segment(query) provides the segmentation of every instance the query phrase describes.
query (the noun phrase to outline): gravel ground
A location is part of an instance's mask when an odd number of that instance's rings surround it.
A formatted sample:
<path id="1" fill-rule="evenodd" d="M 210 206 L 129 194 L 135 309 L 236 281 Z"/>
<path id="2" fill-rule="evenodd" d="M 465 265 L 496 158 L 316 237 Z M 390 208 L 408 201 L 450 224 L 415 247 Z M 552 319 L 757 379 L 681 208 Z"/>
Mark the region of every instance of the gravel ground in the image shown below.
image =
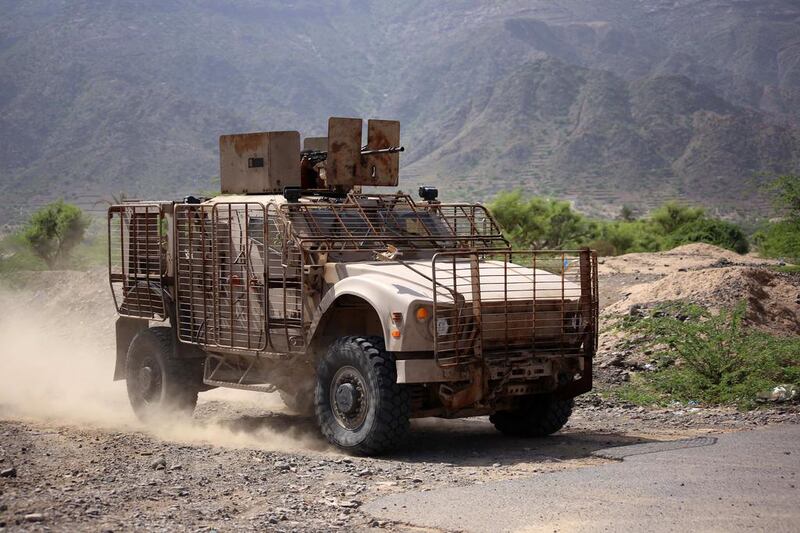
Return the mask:
<path id="1" fill-rule="evenodd" d="M 402 524 L 375 521 L 358 510 L 363 503 L 391 492 L 480 483 L 489 480 L 529 476 L 605 462 L 591 453 L 599 449 L 654 440 L 667 440 L 800 420 L 796 407 L 742 413 L 726 409 L 648 409 L 608 404 L 595 395 L 582 398 L 568 426 L 560 434 L 544 439 L 510 439 L 497 434 L 485 418 L 447 421 L 420 420 L 414 424 L 414 438 L 406 451 L 383 459 L 350 457 L 330 449 L 321 441 L 311 420 L 235 402 L 205 401 L 185 429 L 173 433 L 133 426 L 111 427 L 70 426 L 56 421 L 28 420 L 5 416 L 0 421 L 0 500 L 0 528 L 11 530 L 160 531 L 262 530 L 289 531 L 373 530 L 406 531 Z"/>

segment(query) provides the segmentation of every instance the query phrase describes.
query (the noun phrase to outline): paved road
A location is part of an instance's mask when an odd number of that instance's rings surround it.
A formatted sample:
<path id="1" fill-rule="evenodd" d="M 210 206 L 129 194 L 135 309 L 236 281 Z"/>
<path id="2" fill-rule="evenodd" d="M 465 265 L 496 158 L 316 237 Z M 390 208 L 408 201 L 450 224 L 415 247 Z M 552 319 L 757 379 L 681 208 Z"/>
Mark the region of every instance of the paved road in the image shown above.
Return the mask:
<path id="1" fill-rule="evenodd" d="M 785 425 L 773 428 L 722 435 L 715 439 L 709 438 L 665 444 L 652 443 L 602 450 L 600 455 L 623 460 L 597 466 L 540 475 L 533 477 L 425 492 L 411 492 L 392 495 L 371 502 L 362 509 L 380 519 L 388 519 L 422 527 L 469 531 L 732 531 L 751 530 L 777 532 L 800 532 L 800 425 Z"/>

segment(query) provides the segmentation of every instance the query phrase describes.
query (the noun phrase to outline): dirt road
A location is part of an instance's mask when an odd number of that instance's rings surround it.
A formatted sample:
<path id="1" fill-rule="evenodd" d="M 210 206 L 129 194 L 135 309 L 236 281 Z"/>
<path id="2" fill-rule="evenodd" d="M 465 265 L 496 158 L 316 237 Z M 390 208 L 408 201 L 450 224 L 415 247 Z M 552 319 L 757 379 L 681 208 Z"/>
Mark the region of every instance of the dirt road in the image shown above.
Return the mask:
<path id="1" fill-rule="evenodd" d="M 560 472 L 538 478 L 488 482 L 484 484 L 438 490 L 430 493 L 411 492 L 380 498 L 366 505 L 364 510 L 375 516 L 400 520 L 417 526 L 471 532 L 521 531 L 529 532 L 577 531 L 762 531 L 785 532 L 796 531 L 800 513 L 797 507 L 800 466 L 795 456 L 800 452 L 800 425 L 786 425 L 781 427 L 727 434 L 716 438 L 698 438 L 664 444 L 653 443 L 612 448 L 595 453 L 621 459 L 614 463 Z"/>
<path id="2" fill-rule="evenodd" d="M 401 522 L 373 518 L 359 510 L 362 504 L 392 493 L 467 486 L 488 481 L 532 477 L 602 464 L 610 460 L 592 456 L 595 450 L 635 443 L 721 433 L 726 428 L 754 427 L 797 418 L 796 413 L 756 413 L 747 421 L 731 412 L 642 412 L 635 408 L 580 407 L 566 430 L 548 439 L 522 440 L 504 438 L 484 419 L 416 423 L 412 445 L 403 454 L 377 459 L 347 457 L 330 449 L 322 442 L 310 420 L 254 406 L 250 399 L 236 395 L 223 400 L 205 399 L 192 422 L 145 429 L 134 424 L 63 425 L 54 421 L 22 419 L 4 413 L 0 428 L 0 470 L 14 469 L 15 477 L 0 478 L 0 523 L 6 528 L 102 531 L 141 530 L 255 530 L 314 531 L 369 529 L 407 530 Z"/>

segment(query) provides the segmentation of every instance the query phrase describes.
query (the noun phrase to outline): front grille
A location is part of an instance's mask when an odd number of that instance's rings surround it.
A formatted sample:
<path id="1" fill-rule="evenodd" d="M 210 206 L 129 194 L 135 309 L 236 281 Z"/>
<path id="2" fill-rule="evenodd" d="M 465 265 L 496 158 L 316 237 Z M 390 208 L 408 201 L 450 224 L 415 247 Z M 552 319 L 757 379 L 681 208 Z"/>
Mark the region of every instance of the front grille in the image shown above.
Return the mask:
<path id="1" fill-rule="evenodd" d="M 437 361 L 444 367 L 468 364 L 485 357 L 516 360 L 547 356 L 580 356 L 595 345 L 598 303 L 597 290 L 596 257 L 592 252 L 506 251 L 486 252 L 444 252 L 435 255 L 433 262 L 434 311 L 435 324 L 434 349 Z"/>

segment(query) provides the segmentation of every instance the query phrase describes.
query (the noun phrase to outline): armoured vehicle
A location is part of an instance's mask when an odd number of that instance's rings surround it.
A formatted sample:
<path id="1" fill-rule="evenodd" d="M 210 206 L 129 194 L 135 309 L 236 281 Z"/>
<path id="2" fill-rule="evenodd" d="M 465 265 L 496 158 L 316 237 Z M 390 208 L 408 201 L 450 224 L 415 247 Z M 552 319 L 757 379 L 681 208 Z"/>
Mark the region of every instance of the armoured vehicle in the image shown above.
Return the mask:
<path id="1" fill-rule="evenodd" d="M 559 430 L 571 414 L 573 397 L 591 389 L 593 356 L 597 342 L 598 302 L 596 255 L 591 251 L 513 250 L 486 208 L 481 205 L 439 202 L 436 189 L 422 186 L 418 200 L 403 192 L 369 193 L 361 188 L 396 187 L 399 173 L 400 125 L 396 121 L 368 120 L 366 144 L 362 145 L 362 119 L 330 118 L 327 137 L 301 139 L 297 131 L 283 131 L 227 135 L 220 137 L 220 178 L 222 194 L 212 198 L 187 197 L 182 201 L 126 202 L 108 209 L 109 279 L 117 308 L 115 380 L 126 379 L 131 406 L 143 420 L 162 410 L 191 412 L 204 389 L 224 387 L 279 393 L 292 410 L 315 417 L 324 436 L 334 445 L 356 454 L 378 454 L 400 445 L 409 432 L 411 418 L 487 416 L 503 434 L 540 437 Z"/>

